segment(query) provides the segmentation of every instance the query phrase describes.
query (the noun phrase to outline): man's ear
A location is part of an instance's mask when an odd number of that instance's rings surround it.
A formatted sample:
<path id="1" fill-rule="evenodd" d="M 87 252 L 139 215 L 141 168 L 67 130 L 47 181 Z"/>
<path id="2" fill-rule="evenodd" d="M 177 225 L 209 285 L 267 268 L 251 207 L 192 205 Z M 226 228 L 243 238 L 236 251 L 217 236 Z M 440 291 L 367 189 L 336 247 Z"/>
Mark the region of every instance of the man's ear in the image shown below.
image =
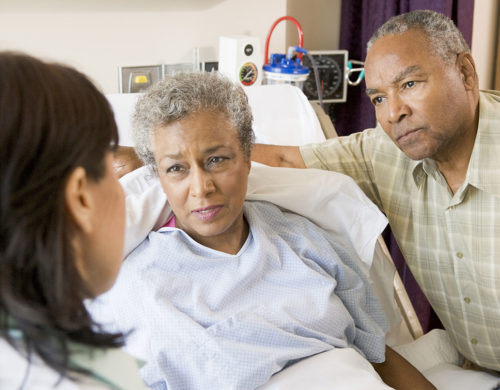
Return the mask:
<path id="1" fill-rule="evenodd" d="M 70 175 L 66 183 L 65 190 L 65 205 L 71 218 L 78 229 L 85 233 L 90 233 L 92 230 L 92 206 L 93 208 L 92 198 L 89 187 L 89 182 L 85 170 L 81 167 L 76 167 Z"/>
<path id="2" fill-rule="evenodd" d="M 464 85 L 467 90 L 472 90 L 478 87 L 478 79 L 476 71 L 475 64 L 473 58 L 470 53 L 464 52 L 458 54 L 457 63 L 462 79 Z"/>

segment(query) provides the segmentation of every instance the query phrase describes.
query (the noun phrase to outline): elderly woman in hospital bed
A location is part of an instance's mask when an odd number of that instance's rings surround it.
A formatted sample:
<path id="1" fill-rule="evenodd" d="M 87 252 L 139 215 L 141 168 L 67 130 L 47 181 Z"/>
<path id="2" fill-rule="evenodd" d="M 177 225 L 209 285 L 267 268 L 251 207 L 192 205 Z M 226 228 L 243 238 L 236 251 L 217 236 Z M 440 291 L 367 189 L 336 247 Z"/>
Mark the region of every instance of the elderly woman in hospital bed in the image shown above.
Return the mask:
<path id="1" fill-rule="evenodd" d="M 253 389 L 266 384 L 275 373 L 305 358 L 339 348 L 346 349 L 358 363 L 370 389 L 387 388 L 362 357 L 376 363 L 387 361 L 378 372 L 392 384 L 398 384 L 398 376 L 410 388 L 433 388 L 414 368 L 391 350 L 385 355 L 385 315 L 371 288 L 366 266 L 350 243 L 333 236 L 301 216 L 285 211 L 270 203 L 259 201 L 245 201 L 253 140 L 252 116 L 244 91 L 214 72 L 175 76 L 159 83 L 139 100 L 134 117 L 136 150 L 141 158 L 157 176 L 173 210 L 160 229 L 151 232 L 143 242 L 127 256 L 114 288 L 89 306 L 96 319 L 115 330 L 132 331 L 127 342 L 127 351 L 147 362 L 141 373 L 147 385 L 157 389 Z M 390 358 L 394 361 L 399 372 L 390 372 Z"/>

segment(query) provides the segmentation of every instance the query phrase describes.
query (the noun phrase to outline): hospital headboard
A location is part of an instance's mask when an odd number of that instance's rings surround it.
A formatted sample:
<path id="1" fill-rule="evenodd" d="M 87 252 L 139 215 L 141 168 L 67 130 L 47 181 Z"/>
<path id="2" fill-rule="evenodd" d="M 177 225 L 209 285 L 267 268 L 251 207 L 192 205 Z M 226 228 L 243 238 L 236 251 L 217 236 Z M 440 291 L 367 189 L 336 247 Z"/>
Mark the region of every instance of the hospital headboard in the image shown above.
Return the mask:
<path id="1" fill-rule="evenodd" d="M 267 85 L 250 88 L 246 90 L 254 117 L 254 129 L 257 142 L 288 145 L 299 145 L 323 141 L 336 135 L 334 127 L 330 119 L 317 104 L 309 102 L 300 89 L 289 85 Z M 409 342 L 421 336 L 423 332 L 415 312 L 402 283 L 396 271 L 391 257 L 383 240 L 379 237 L 375 246 L 374 266 L 372 268 L 372 276 L 374 287 L 382 302 L 390 323 L 390 330 L 387 336 L 387 343 L 392 346 Z M 129 146 L 134 145 L 130 136 L 130 117 L 139 94 L 115 94 L 107 96 L 115 113 L 120 135 L 120 145 Z M 131 150 L 126 150 L 115 160 L 115 169 L 122 175 L 141 164 Z M 141 210 L 132 218 L 145 220 L 151 218 L 150 225 L 146 227 L 147 233 L 154 225 L 159 214 L 164 211 L 161 206 L 158 210 Z M 162 195 L 157 193 L 153 204 L 157 204 Z M 133 235 L 144 234 L 136 230 Z M 150 189 L 150 194 L 156 190 Z M 142 190 L 140 188 L 134 196 Z"/>
<path id="2" fill-rule="evenodd" d="M 302 145 L 308 143 L 325 141 L 325 136 L 321 124 L 313 107 L 299 88 L 288 85 L 266 85 L 247 89 L 246 91 L 254 118 L 253 126 L 257 143 L 271 143 L 279 145 Z M 140 94 L 108 94 L 107 97 L 114 111 L 119 131 L 120 145 L 125 146 L 134 146 L 131 136 L 131 123 L 130 118 L 135 104 Z M 329 134 L 332 135 L 333 127 L 330 120 Z M 322 120 L 324 121 L 327 116 L 323 113 Z"/>

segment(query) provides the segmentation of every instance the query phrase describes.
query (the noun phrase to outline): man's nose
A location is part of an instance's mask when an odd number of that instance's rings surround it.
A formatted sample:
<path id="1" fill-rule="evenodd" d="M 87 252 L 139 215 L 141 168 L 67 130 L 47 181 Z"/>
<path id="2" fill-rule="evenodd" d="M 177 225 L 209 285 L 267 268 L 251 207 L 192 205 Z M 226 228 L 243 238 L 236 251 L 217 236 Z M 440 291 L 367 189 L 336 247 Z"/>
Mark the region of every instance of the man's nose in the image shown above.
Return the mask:
<path id="1" fill-rule="evenodd" d="M 402 121 L 405 117 L 409 115 L 411 111 L 407 103 L 396 94 L 390 97 L 387 102 L 387 118 L 388 122 L 393 123 L 398 123 Z"/>

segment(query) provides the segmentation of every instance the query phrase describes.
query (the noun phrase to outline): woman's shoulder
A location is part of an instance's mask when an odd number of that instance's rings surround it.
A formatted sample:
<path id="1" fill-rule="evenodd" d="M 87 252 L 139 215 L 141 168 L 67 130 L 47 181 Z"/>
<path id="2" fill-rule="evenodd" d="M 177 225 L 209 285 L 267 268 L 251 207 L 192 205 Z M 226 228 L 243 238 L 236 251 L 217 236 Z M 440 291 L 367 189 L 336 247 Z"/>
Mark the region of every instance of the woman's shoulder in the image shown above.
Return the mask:
<path id="1" fill-rule="evenodd" d="M 308 232 L 312 229 L 321 229 L 308 219 L 301 215 L 280 207 L 270 202 L 258 200 L 246 200 L 244 207 L 244 213 L 251 226 L 256 223 L 261 227 L 265 227 L 267 226 L 275 232 L 283 231 L 287 233 L 294 231 L 298 233 L 302 231 Z"/>
<path id="2" fill-rule="evenodd" d="M 280 218 L 286 218 L 284 212 L 285 211 L 278 206 L 272 203 L 267 201 L 257 200 L 245 200 L 244 207 L 244 214 L 247 219 L 257 218 L 266 220 L 266 217 L 274 216 Z"/>
<path id="3" fill-rule="evenodd" d="M 0 382 L 2 388 L 11 389 L 64 390 L 71 390 L 90 389 L 94 390 L 109 389 L 109 388 L 81 375 L 78 376 L 79 382 L 76 382 L 67 378 L 61 379 L 59 374 L 54 370 L 42 362 L 38 357 L 34 356 L 30 364 L 22 351 L 15 348 L 7 342 L 4 338 L 0 338 L 0 356 L 2 356 L 2 363 L 0 366 Z"/>
<path id="4" fill-rule="evenodd" d="M 115 385 L 114 377 L 122 371 L 123 357 L 115 359 L 113 354 L 104 358 L 98 356 L 96 361 L 92 362 L 91 366 L 98 365 L 102 369 L 109 372 L 96 372 L 89 366 L 81 367 L 90 369 L 91 373 L 87 375 L 78 373 L 71 373 L 72 379 L 66 377 L 61 379 L 60 374 L 46 364 L 36 355 L 31 357 L 29 363 L 22 349 L 18 349 L 7 342 L 4 338 L 0 338 L 0 356 L 2 356 L 2 363 L 0 366 L 0 380 L 1 388 L 10 389 L 14 389 L 59 390 L 107 390 L 112 389 L 135 390 L 146 389 L 139 377 L 137 366 L 132 376 L 134 385 L 126 387 Z M 88 356 L 95 356 L 94 351 Z M 126 353 L 119 351 L 120 356 Z M 131 359 L 127 354 L 127 359 Z"/>
<path id="5" fill-rule="evenodd" d="M 280 207 L 272 203 L 264 201 L 245 201 L 245 215 L 249 221 L 251 228 L 254 233 L 259 232 L 269 238 L 281 237 L 286 242 L 297 250 L 301 250 L 306 247 L 309 250 L 316 251 L 320 248 L 335 252 L 343 257 L 348 256 L 353 258 L 357 256 L 354 248 L 341 235 L 333 233 L 324 229 L 314 222 L 304 216 Z"/>

